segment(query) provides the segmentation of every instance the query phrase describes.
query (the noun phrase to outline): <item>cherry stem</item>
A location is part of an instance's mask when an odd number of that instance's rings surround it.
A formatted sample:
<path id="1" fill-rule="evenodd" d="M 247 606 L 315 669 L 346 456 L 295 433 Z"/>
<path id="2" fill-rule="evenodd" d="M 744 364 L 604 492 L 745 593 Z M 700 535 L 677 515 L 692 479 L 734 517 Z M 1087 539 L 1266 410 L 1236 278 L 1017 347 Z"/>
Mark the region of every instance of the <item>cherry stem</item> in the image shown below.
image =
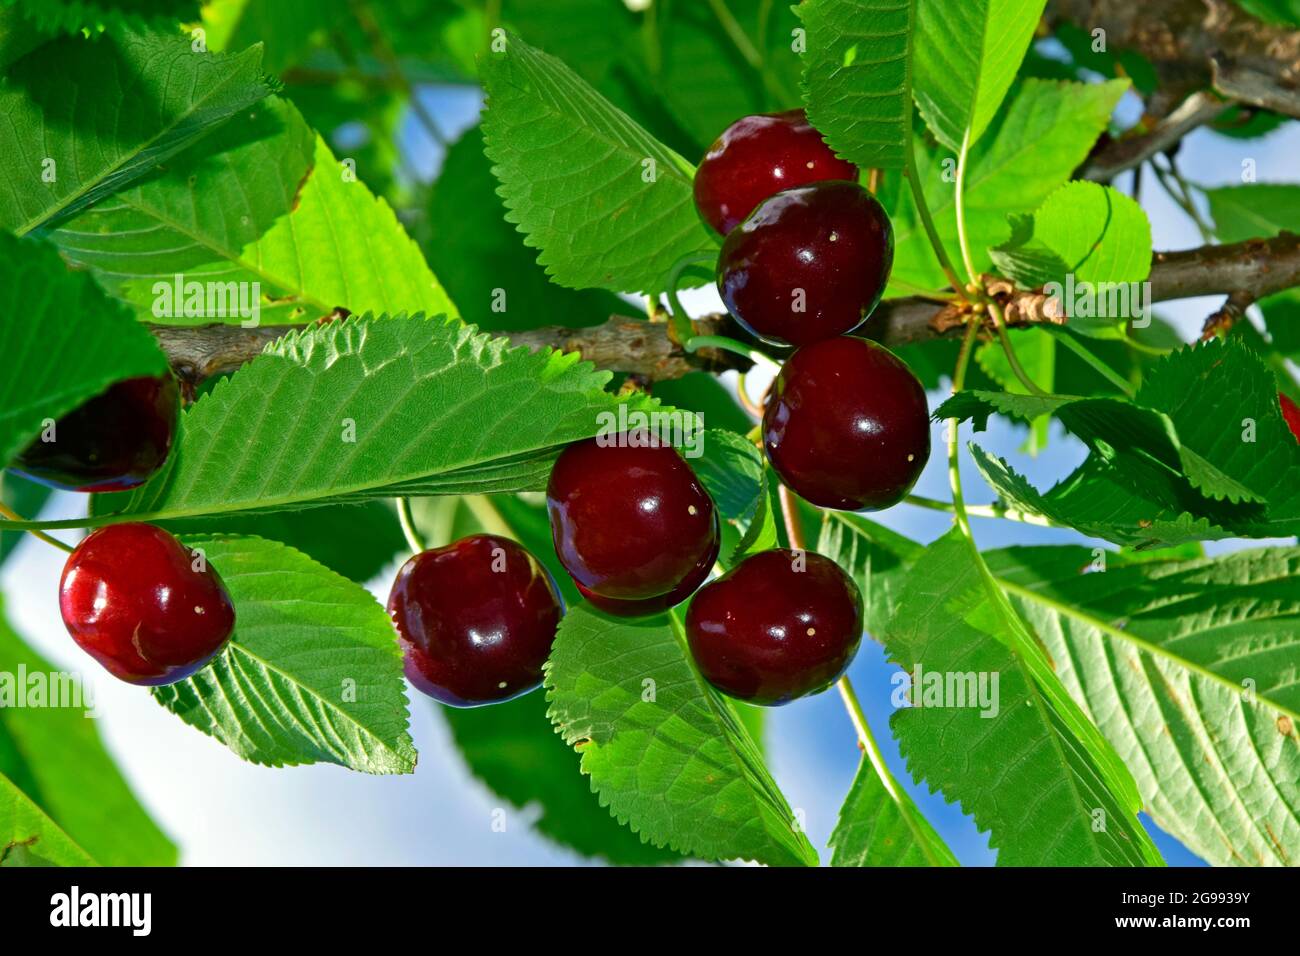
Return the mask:
<path id="1" fill-rule="evenodd" d="M 954 199 L 959 246 L 963 261 L 971 283 L 978 286 L 979 282 L 978 275 L 975 270 L 966 228 L 964 204 L 964 186 L 970 140 L 970 127 L 968 126 L 964 134 L 957 165 Z"/>
<path id="2" fill-rule="evenodd" d="M 998 303 L 990 301 L 988 305 L 988 310 L 996 330 L 1001 346 L 1013 373 L 1030 394 L 1040 397 L 1047 397 L 1049 393 L 1040 388 L 1027 374 L 1020 363 L 1009 336 L 1002 313 L 1001 307 Z"/>
<path id="3" fill-rule="evenodd" d="M 776 360 L 760 350 L 728 337 L 713 335 L 694 335 L 684 342 L 683 347 L 685 351 L 692 354 L 703 348 L 712 348 L 730 352 L 744 356 L 757 364 L 777 365 Z"/>
<path id="4" fill-rule="evenodd" d="M 905 174 L 910 186 L 914 202 L 931 246 L 941 267 L 954 291 L 960 297 L 964 297 L 964 288 L 949 257 L 945 246 L 938 233 L 921 185 L 915 159 L 914 144 L 910 144 L 905 154 L 906 163 Z"/>
<path id="5" fill-rule="evenodd" d="M 420 554 L 427 550 L 426 544 L 416 527 L 412 511 L 410 497 L 403 496 L 395 499 L 400 524 L 408 545 L 414 554 Z"/>
<path id="6" fill-rule="evenodd" d="M 388 74 L 387 81 L 393 88 L 407 97 L 408 105 L 427 134 L 439 147 L 446 150 L 448 141 L 432 116 L 419 98 L 418 94 L 402 69 L 397 55 L 387 40 L 368 3 L 363 0 L 348 0 L 352 15 L 371 46 L 372 52 L 383 65 Z"/>
<path id="7" fill-rule="evenodd" d="M 953 511 L 955 520 L 967 538 L 973 541 L 962 491 L 959 467 L 959 419 L 948 419 L 948 455 L 949 477 L 953 498 Z M 963 389 L 974 342 L 979 325 L 978 316 L 972 316 L 968 321 L 966 332 L 964 336 L 954 372 L 952 390 L 955 395 Z"/>
<path id="8" fill-rule="evenodd" d="M 16 529 L 17 530 L 24 530 L 46 543 L 67 553 L 72 553 L 74 548 L 34 528 Z M 5 505 L 0 502 L 0 515 L 8 521 L 26 523 L 22 517 Z M 0 530 L 4 530 L 3 525 L 0 525 Z"/>
<path id="9" fill-rule="evenodd" d="M 782 516 L 786 529 L 788 541 L 792 550 L 805 551 L 806 547 L 792 492 L 782 483 L 778 487 L 778 495 Z"/>
<path id="10" fill-rule="evenodd" d="M 514 540 L 517 536 L 514 531 L 488 495 L 462 495 L 461 500 L 485 532 Z"/>
<path id="11" fill-rule="evenodd" d="M 780 101 L 779 105 L 786 109 L 800 102 L 800 98 L 792 94 L 778 79 L 765 69 L 763 54 L 753 44 L 723 0 L 707 0 L 708 4 L 722 28 L 743 58 L 759 75 L 761 80 L 769 93 Z"/>
<path id="12" fill-rule="evenodd" d="M 1056 523 L 1038 514 L 1011 507 L 1000 500 L 988 505 L 965 505 L 969 516 L 1009 520 L 1046 527 L 1060 527 Z M 909 494 L 903 501 L 913 506 L 951 514 L 955 511 L 953 503 Z"/>
<path id="13" fill-rule="evenodd" d="M 666 292 L 670 308 L 671 327 L 678 342 L 687 345 L 694 335 L 694 328 L 690 318 L 678 296 L 678 286 L 682 276 L 687 269 L 698 266 L 703 263 L 716 261 L 716 256 L 707 253 L 695 252 L 682 257 L 673 265 L 668 274 Z"/>
<path id="14" fill-rule="evenodd" d="M 760 419 L 763 417 L 764 409 L 760 403 L 754 401 L 748 394 L 746 388 L 746 372 L 738 372 L 737 393 L 737 399 L 744 409 L 750 414 L 756 418 Z"/>
<path id="15" fill-rule="evenodd" d="M 1057 336 L 1058 341 L 1065 345 L 1086 363 L 1117 388 L 1124 395 L 1130 399 L 1134 398 L 1135 394 L 1132 386 L 1108 365 L 1095 355 L 1072 334 L 1067 331 Z"/>

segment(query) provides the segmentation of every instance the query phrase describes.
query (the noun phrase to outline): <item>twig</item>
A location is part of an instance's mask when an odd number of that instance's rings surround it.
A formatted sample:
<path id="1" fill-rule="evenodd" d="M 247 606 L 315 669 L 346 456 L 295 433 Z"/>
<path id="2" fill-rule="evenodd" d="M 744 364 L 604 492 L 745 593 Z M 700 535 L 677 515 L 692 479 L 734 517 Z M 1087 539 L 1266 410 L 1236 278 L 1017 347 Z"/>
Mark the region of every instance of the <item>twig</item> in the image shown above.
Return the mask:
<path id="1" fill-rule="evenodd" d="M 1249 292 L 1235 291 L 1230 293 L 1222 306 L 1206 318 L 1200 340 L 1207 341 L 1227 334 L 1244 315 L 1246 311 L 1254 302 L 1254 298 Z"/>
<path id="2" fill-rule="evenodd" d="M 1102 182 L 1109 182 L 1122 172 L 1140 167 L 1142 163 L 1172 147 L 1194 129 L 1211 122 L 1223 113 L 1231 104 L 1206 91 L 1198 91 L 1190 96 L 1177 108 L 1144 134 L 1116 139 L 1089 160 L 1079 174 L 1081 178 Z"/>
<path id="3" fill-rule="evenodd" d="M 1155 254 L 1150 277 L 1152 302 L 1244 291 L 1257 299 L 1300 285 L 1300 236 L 1284 232 L 1276 237 Z M 693 371 L 747 370 L 750 366 L 743 358 L 707 348 L 691 356 L 670 338 L 667 324 L 615 315 L 602 325 L 586 328 L 548 327 L 532 330 L 501 333 L 517 346 L 575 351 L 599 367 L 636 374 L 649 382 L 679 378 Z M 215 324 L 189 327 L 149 325 L 179 375 L 193 386 L 212 376 L 231 372 L 260 354 L 267 343 L 300 326 L 271 326 L 249 329 L 229 325 Z M 894 348 L 954 334 L 966 324 L 954 304 L 942 305 L 915 296 L 883 302 L 857 333 Z M 1040 291 L 1014 291 L 1002 303 L 1007 328 L 1025 327 L 1062 318 L 1050 312 L 1051 299 Z M 724 335 L 744 341 L 745 335 L 728 316 L 710 315 L 694 319 L 697 335 Z"/>

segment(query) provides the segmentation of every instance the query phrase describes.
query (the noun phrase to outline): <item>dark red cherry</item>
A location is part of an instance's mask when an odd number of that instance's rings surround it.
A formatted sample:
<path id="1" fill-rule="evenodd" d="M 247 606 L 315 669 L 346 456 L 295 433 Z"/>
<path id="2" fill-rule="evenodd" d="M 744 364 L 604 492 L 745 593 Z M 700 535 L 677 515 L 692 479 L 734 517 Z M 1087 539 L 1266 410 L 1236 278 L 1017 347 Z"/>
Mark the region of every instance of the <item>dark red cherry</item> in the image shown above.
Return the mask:
<path id="1" fill-rule="evenodd" d="M 1296 440 L 1300 442 L 1300 407 L 1285 394 L 1279 393 L 1279 401 L 1284 418 Z"/>
<path id="2" fill-rule="evenodd" d="M 853 510 L 878 510 L 898 503 L 911 489 L 925 465 L 930 451 L 930 422 L 925 390 L 906 364 L 881 345 L 861 338 L 840 337 L 800 348 L 788 359 L 772 388 L 762 421 L 767 458 L 783 482 L 807 501 L 826 508 Z"/>
<path id="3" fill-rule="evenodd" d="M 60 607 L 63 620 L 73 640 L 115 676 L 132 684 L 155 686 L 177 682 L 197 672 L 223 648 L 235 626 L 235 610 L 221 577 L 199 552 L 191 551 L 165 530 L 139 522 L 106 526 L 90 533 L 67 559 L 60 585 Z"/>
<path id="4" fill-rule="evenodd" d="M 757 704 L 778 705 L 825 689 L 844 673 L 859 647 L 863 628 L 863 601 L 857 585 L 834 561 L 816 553 L 775 549 L 753 555 L 695 594 L 686 618 L 686 632 L 691 652 L 702 675 L 721 692 Z"/>
<path id="5" fill-rule="evenodd" d="M 55 422 L 51 442 L 39 437 L 10 465 L 13 470 L 55 488 L 85 492 L 118 491 L 136 487 L 153 475 L 165 462 L 175 434 L 179 409 L 179 392 L 175 379 L 169 374 L 158 377 L 139 377 L 118 382 Z"/>
<path id="6" fill-rule="evenodd" d="M 725 239 L 718 261 L 718 290 L 732 315 L 754 335 L 778 345 L 807 345 L 850 332 L 866 320 L 884 292 L 893 262 L 893 228 L 885 211 L 871 194 L 854 182 L 821 182 L 778 193 L 765 201 Z"/>
<path id="7" fill-rule="evenodd" d="M 689 598 L 708 578 L 717 560 L 721 545 L 721 538 L 719 533 L 711 550 L 699 563 L 696 568 L 672 590 L 663 595 L 643 599 L 623 600 L 603 597 L 577 584 L 578 590 L 590 604 L 611 615 L 623 617 L 642 617 L 663 612 Z"/>
<path id="8" fill-rule="evenodd" d="M 725 235 L 748 216 L 763 200 L 782 190 L 826 180 L 857 180 L 860 171 L 854 164 L 838 158 L 808 121 L 803 108 L 785 112 L 745 116 L 729 126 L 713 144 L 699 165 L 694 180 L 694 197 L 699 214 L 716 230 Z"/>
<path id="9" fill-rule="evenodd" d="M 388 609 L 398 629 L 406 675 L 417 689 L 443 703 L 463 707 L 506 701 L 537 688 L 564 609 L 553 580 L 540 563 L 516 542 L 493 535 L 479 534 L 413 556 L 400 568 L 388 599 Z"/>
<path id="10" fill-rule="evenodd" d="M 604 598 L 633 601 L 666 596 L 694 574 L 717 548 L 719 527 L 714 505 L 706 489 L 674 448 L 642 433 L 631 432 L 619 435 L 600 436 L 571 445 L 560 454 L 549 479 L 547 497 L 555 548 L 561 563 L 579 586 Z"/>
<path id="11" fill-rule="evenodd" d="M 890 220 L 881 205 L 862 187 L 852 182 L 825 182 L 782 192 L 764 201 L 723 243 L 717 267 L 717 287 L 729 310 L 751 333 L 773 344 L 803 345 L 841 335 L 858 327 L 876 307 L 886 287 L 893 259 L 893 235 Z"/>

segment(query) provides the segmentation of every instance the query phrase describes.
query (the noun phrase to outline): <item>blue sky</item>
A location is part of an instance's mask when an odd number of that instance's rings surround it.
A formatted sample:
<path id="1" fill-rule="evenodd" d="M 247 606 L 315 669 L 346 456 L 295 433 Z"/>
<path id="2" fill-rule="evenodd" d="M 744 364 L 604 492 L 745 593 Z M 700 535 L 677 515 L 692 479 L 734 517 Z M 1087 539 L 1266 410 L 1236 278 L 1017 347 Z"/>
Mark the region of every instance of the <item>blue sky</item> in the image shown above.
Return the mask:
<path id="1" fill-rule="evenodd" d="M 245 764 L 220 745 L 165 713 L 144 691 L 104 678 L 95 681 L 102 705 L 101 732 L 143 801 L 183 849 L 183 863 L 218 865 L 297 864 L 538 864 L 583 862 L 529 831 L 530 813 L 508 811 L 506 832 L 494 831 L 491 819 L 500 802 L 467 774 L 432 703 L 413 693 L 413 732 L 421 756 L 416 774 L 399 778 L 370 777 L 327 766 L 274 771 Z M 767 741 L 772 769 L 794 807 L 803 810 L 811 839 L 823 848 L 857 765 L 854 732 L 834 692 L 772 711 Z M 70 670 L 88 663 L 70 642 L 59 620 L 56 591 L 63 556 L 30 537 L 0 573 L 12 624 L 47 657 Z M 986 837 L 944 799 L 910 783 L 888 730 L 891 669 L 877 645 L 868 642 L 850 670 L 869 720 L 895 772 L 964 864 L 992 864 Z M 1300 124 L 1292 123 L 1267 138 L 1243 143 L 1200 131 L 1188 138 L 1178 159 L 1186 177 L 1206 185 L 1238 183 L 1243 157 L 1254 158 L 1260 181 L 1282 181 L 1293 175 L 1300 148 Z M 1018 452 L 1024 433 L 995 419 L 980 444 L 1010 459 L 1040 487 L 1064 475 L 1084 456 L 1083 447 L 1056 428 L 1048 452 L 1033 460 Z M 1148 179 L 1144 197 L 1157 249 L 1177 249 L 1201 244 L 1192 224 Z M 1077 534 L 975 518 L 975 532 L 981 546 L 1079 541 Z M 479 106 L 476 90 L 430 91 L 428 102 L 451 137 L 474 121 Z M 929 541 L 947 529 L 946 516 L 901 505 L 875 518 L 917 539 Z M 1195 337 L 1205 316 L 1221 303 L 1207 298 L 1158 307 L 1158 313 L 1173 321 L 1188 340 Z M 403 132 L 415 168 L 428 176 L 437 168 L 438 152 L 413 122 Z M 947 480 L 941 456 L 935 455 L 917 487 L 918 494 L 947 499 Z M 74 516 L 85 506 L 84 498 L 59 494 L 49 504 L 43 517 Z M 1156 840 L 1170 864 L 1199 862 L 1173 840 L 1157 832 Z M 989 501 L 992 495 L 972 468 L 963 477 L 970 501 Z M 689 296 L 688 308 L 717 308 L 710 291 Z M 374 582 L 375 593 L 385 596 L 389 578 Z M 1214 551 L 1241 545 L 1219 543 Z"/>

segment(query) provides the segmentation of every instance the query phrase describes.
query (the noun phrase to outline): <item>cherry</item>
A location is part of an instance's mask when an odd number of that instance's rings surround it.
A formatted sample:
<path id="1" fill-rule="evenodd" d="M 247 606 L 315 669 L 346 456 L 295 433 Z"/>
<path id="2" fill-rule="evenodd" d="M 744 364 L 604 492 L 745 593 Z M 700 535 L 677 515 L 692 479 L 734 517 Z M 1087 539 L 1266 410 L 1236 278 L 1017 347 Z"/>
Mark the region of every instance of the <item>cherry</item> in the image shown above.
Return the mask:
<path id="1" fill-rule="evenodd" d="M 822 507 L 852 510 L 887 508 L 901 500 L 913 486 L 929 458 L 930 426 L 925 390 L 907 366 L 887 349 L 866 339 L 840 337 L 800 348 L 789 358 L 775 382 L 763 416 L 763 433 L 768 459 L 784 483 L 806 500 Z"/>
<path id="2" fill-rule="evenodd" d="M 699 165 L 694 181 L 694 198 L 701 217 L 724 236 L 748 216 L 760 202 L 781 190 L 825 180 L 857 180 L 859 172 L 854 164 L 838 158 L 808 121 L 803 108 L 785 112 L 745 116 L 729 126 L 712 145 Z"/>
<path id="3" fill-rule="evenodd" d="M 1283 417 L 1297 441 L 1300 441 L 1300 407 L 1286 395 L 1279 392 L 1278 395 Z"/>
<path id="4" fill-rule="evenodd" d="M 74 641 L 115 676 L 131 684 L 154 686 L 175 683 L 197 672 L 219 652 L 232 634 L 236 612 L 220 575 L 168 532 L 144 523 L 123 523 L 96 529 L 81 542 L 67 560 L 60 583 L 60 607 L 63 620 Z"/>
<path id="5" fill-rule="evenodd" d="M 548 482 L 547 499 L 555 546 L 560 562 L 582 589 L 606 599 L 631 600 L 665 597 L 687 581 L 716 550 L 720 532 L 718 516 L 708 492 L 676 450 L 641 432 L 631 432 L 613 436 L 600 436 L 570 445 L 559 455 Z"/>
<path id="6" fill-rule="evenodd" d="M 30 478 L 59 489 L 86 492 L 122 491 L 142 484 L 164 464 L 175 434 L 179 409 L 179 389 L 170 373 L 157 377 L 132 378 L 117 383 L 55 422 L 52 441 L 36 440 L 18 456 L 10 467 Z"/>
<path id="7" fill-rule="evenodd" d="M 713 547 L 699 563 L 694 570 L 675 587 L 664 595 L 641 599 L 617 599 L 602 597 L 579 584 L 575 585 L 589 603 L 608 614 L 624 617 L 641 617 L 663 612 L 689 598 L 708 578 L 718 557 L 721 545 L 720 535 L 715 538 Z"/>
<path id="8" fill-rule="evenodd" d="M 554 582 L 541 564 L 516 542 L 495 535 L 479 534 L 413 556 L 399 569 L 387 605 L 399 633 L 407 677 L 418 690 L 446 704 L 463 708 L 513 699 L 538 687 L 564 608 Z"/>
<path id="9" fill-rule="evenodd" d="M 783 191 L 762 202 L 749 217 L 724 240 L 717 266 L 717 285 L 722 298 L 735 318 L 753 334 L 770 343 L 802 345 L 844 334 L 858 327 L 876 307 L 885 289 L 893 262 L 893 233 L 889 217 L 873 196 L 855 182 L 829 181 Z"/>
<path id="10" fill-rule="evenodd" d="M 859 647 L 863 628 L 863 601 L 857 585 L 834 561 L 815 553 L 775 549 L 753 555 L 697 593 L 686 616 L 687 641 L 701 674 L 721 692 L 756 704 L 778 705 L 825 689 L 844 673 Z"/>

